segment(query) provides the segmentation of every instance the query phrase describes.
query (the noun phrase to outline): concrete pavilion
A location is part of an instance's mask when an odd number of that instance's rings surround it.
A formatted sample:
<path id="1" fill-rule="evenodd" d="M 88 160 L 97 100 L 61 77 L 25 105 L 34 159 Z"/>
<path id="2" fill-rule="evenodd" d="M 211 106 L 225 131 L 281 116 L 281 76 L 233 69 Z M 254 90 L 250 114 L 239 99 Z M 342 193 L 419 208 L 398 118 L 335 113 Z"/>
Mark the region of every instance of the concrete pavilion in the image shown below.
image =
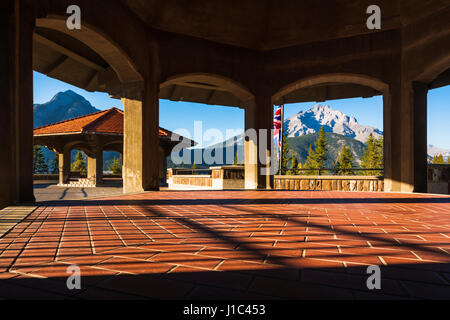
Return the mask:
<path id="1" fill-rule="evenodd" d="M 59 185 L 67 184 L 70 177 L 71 151 L 75 149 L 84 151 L 88 157 L 87 172 L 87 178 L 91 186 L 97 186 L 102 184 L 103 176 L 103 151 L 114 151 L 123 154 L 124 120 L 124 113 L 115 107 L 107 110 L 44 126 L 34 129 L 34 144 L 45 146 L 58 153 L 59 159 Z M 159 156 L 160 180 L 164 180 L 166 173 L 166 158 L 177 144 L 181 143 L 187 147 L 195 146 L 195 142 L 159 127 L 159 147 L 151 151 Z"/>
<path id="2" fill-rule="evenodd" d="M 0 122 L 1 150 L 9 150 L 0 160 L 0 201 L 2 205 L 33 201 L 32 147 L 33 143 L 33 70 L 90 91 L 106 92 L 124 102 L 124 193 L 159 189 L 160 155 L 154 152 L 159 146 L 158 122 L 159 98 L 244 108 L 246 129 L 272 129 L 273 104 L 383 95 L 384 100 L 385 166 L 384 186 L 387 192 L 426 192 L 427 162 L 427 91 L 450 83 L 450 3 L 446 0 L 379 0 L 382 20 L 381 30 L 368 30 L 366 23 L 368 18 L 367 9 L 371 2 L 363 0 L 321 1 L 299 0 L 260 1 L 156 0 L 2 0 L 0 6 L 1 36 L 4 40 L 0 47 L 0 100 L 3 106 Z M 245 184 L 247 189 L 273 188 L 273 177 L 262 174 L 264 165 L 250 161 L 261 155 L 270 155 L 270 149 L 259 146 L 255 139 L 248 139 L 246 146 Z M 69 5 L 78 5 L 82 12 L 81 30 L 68 30 L 66 23 Z"/>

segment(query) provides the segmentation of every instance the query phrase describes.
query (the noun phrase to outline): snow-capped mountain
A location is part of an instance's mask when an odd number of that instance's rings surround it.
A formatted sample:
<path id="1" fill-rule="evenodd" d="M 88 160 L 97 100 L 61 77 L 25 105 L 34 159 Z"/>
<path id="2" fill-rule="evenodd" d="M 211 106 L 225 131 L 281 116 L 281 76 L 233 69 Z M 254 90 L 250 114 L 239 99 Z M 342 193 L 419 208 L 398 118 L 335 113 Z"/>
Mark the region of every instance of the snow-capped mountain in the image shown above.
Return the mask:
<path id="1" fill-rule="evenodd" d="M 34 128 L 57 122 L 62 121 L 89 114 L 100 111 L 94 107 L 82 96 L 70 90 L 67 91 L 57 93 L 50 101 L 43 104 L 37 104 L 33 106 L 34 116 Z"/>
<path id="2" fill-rule="evenodd" d="M 444 158 L 448 157 L 446 158 L 450 157 L 450 151 L 449 149 L 445 149 L 437 147 L 433 145 L 429 145 L 428 148 L 428 155 L 433 156 L 431 157 L 437 156 L 442 154 L 444 157 Z"/>
<path id="3" fill-rule="evenodd" d="M 348 116 L 341 112 L 333 109 L 328 106 L 324 106 L 319 104 L 308 110 L 300 112 L 286 120 L 284 124 L 284 129 L 288 137 L 296 137 L 310 134 L 318 132 L 322 126 L 326 132 L 329 132 L 343 135 L 347 137 L 353 138 L 362 142 L 366 142 L 371 133 L 377 138 L 381 137 L 384 133 L 380 130 L 373 127 L 359 124 L 356 118 L 352 116 Z"/>

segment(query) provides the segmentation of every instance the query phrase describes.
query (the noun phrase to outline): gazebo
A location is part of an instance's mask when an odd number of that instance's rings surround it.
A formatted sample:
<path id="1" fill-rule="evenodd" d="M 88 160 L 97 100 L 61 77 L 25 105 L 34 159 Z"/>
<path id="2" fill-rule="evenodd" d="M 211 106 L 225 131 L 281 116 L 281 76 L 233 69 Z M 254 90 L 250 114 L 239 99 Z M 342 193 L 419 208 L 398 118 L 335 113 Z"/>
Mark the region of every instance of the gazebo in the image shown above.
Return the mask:
<path id="1" fill-rule="evenodd" d="M 83 181 L 83 184 L 91 187 L 95 187 L 103 183 L 103 151 L 114 151 L 123 154 L 124 146 L 124 112 L 116 108 L 111 109 L 51 124 L 34 129 L 34 144 L 44 146 L 57 153 L 59 157 L 59 185 L 67 185 L 70 178 L 71 156 L 71 151 L 75 149 L 83 151 L 88 156 L 87 171 L 87 179 Z M 164 180 L 167 169 L 166 157 L 170 154 L 174 146 L 181 143 L 187 148 L 195 145 L 196 143 L 190 140 L 165 129 L 159 127 L 159 150 L 149 150 L 159 155 L 160 180 Z"/>

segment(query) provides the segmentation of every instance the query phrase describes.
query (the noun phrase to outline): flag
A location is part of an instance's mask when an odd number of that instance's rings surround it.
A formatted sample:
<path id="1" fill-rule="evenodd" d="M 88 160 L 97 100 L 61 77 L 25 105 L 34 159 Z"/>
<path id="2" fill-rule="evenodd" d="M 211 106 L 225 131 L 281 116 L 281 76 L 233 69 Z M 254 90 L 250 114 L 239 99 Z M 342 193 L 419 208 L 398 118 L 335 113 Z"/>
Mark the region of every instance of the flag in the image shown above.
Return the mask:
<path id="1" fill-rule="evenodd" d="M 282 112 L 283 106 L 279 106 L 276 111 L 274 117 L 273 127 L 274 131 L 274 143 L 277 149 L 277 155 L 279 161 L 281 159 L 282 139 Z"/>

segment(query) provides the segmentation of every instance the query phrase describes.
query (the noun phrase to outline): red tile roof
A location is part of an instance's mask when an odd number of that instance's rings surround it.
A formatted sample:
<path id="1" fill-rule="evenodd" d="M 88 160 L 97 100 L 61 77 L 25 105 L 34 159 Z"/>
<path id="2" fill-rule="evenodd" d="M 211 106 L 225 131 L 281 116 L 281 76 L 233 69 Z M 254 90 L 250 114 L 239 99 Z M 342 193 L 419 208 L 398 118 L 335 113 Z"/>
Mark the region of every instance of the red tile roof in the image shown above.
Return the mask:
<path id="1" fill-rule="evenodd" d="M 34 136 L 45 135 L 63 134 L 76 133 L 97 133 L 124 134 L 124 112 L 116 108 L 111 108 L 111 109 L 63 121 L 40 127 L 34 129 Z M 159 136 L 169 136 L 171 132 L 159 127 Z"/>

